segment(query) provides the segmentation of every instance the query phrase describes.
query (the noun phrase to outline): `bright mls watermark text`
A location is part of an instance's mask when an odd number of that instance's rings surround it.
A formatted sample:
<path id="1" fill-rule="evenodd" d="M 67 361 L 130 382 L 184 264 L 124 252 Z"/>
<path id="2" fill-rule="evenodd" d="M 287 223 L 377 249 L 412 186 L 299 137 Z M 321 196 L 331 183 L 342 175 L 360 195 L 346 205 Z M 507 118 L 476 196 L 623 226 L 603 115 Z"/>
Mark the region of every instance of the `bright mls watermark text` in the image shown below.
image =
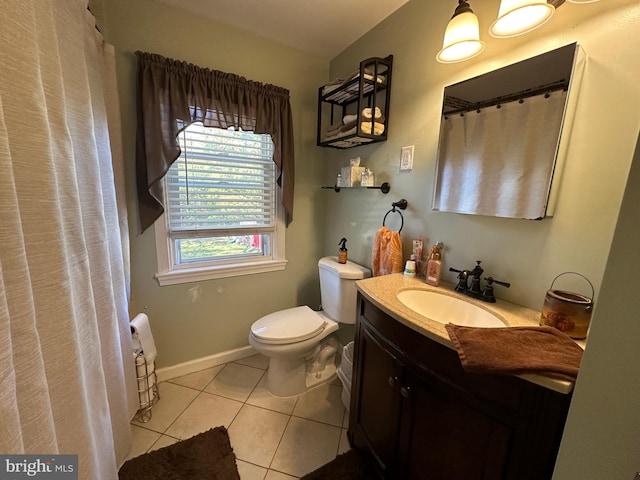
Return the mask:
<path id="1" fill-rule="evenodd" d="M 43 480 L 78 480 L 78 455 L 4 455 L 0 454 L 0 480 L 38 479 Z"/>

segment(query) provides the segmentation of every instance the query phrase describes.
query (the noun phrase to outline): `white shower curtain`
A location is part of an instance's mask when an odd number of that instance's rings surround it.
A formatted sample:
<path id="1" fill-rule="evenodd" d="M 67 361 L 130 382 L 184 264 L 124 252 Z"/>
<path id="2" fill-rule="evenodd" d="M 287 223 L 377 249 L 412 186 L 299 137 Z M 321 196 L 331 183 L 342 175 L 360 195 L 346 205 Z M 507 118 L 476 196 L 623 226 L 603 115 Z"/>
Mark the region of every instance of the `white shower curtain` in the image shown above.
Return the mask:
<path id="1" fill-rule="evenodd" d="M 434 209 L 442 211 L 515 218 L 534 219 L 544 217 L 551 181 L 566 97 L 566 91 L 554 91 L 549 96 L 541 95 L 527 98 L 521 103 L 515 101 L 504 104 L 499 109 L 495 106 L 483 108 L 480 112 L 472 111 L 463 115 L 451 114 L 442 119 L 439 147 Z"/>
<path id="2" fill-rule="evenodd" d="M 78 454 L 80 479 L 114 479 L 130 448 L 130 419 L 136 404 L 135 384 L 128 316 L 128 241 L 122 196 L 116 195 L 112 162 L 121 163 L 120 141 L 109 133 L 109 124 L 117 121 L 117 105 L 106 106 L 105 102 L 115 99 L 113 62 L 94 25 L 85 0 L 2 0 L 0 23 L 0 411 L 0 454 Z"/>

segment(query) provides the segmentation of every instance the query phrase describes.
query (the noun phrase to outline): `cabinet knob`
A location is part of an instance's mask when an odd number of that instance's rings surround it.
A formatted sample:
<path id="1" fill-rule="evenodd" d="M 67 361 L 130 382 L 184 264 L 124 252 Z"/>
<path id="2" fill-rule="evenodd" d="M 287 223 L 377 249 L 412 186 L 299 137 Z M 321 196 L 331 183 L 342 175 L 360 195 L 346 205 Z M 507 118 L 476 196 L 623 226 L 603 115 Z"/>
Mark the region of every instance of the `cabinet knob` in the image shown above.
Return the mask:
<path id="1" fill-rule="evenodd" d="M 409 387 L 401 387 L 400 390 L 401 395 L 405 398 L 408 398 L 411 392 L 411 388 Z"/>
<path id="2" fill-rule="evenodd" d="M 394 376 L 390 376 L 389 378 L 388 376 L 388 384 L 392 387 L 393 387 L 397 384 L 398 380 L 398 377 Z"/>

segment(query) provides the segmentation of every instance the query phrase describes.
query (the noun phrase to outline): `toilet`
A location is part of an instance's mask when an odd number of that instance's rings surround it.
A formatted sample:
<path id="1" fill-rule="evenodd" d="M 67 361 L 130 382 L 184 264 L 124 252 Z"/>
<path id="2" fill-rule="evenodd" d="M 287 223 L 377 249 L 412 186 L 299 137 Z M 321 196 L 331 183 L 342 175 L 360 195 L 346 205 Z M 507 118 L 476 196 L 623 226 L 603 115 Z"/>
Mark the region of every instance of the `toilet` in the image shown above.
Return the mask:
<path id="1" fill-rule="evenodd" d="M 357 298 L 356 281 L 372 276 L 369 269 L 350 261 L 345 264 L 338 263 L 338 256 L 323 257 L 318 261 L 321 296 L 321 311 L 315 311 L 307 306 L 294 307 L 269 314 L 252 323 L 249 342 L 254 349 L 269 358 L 269 366 L 267 374 L 267 387 L 273 395 L 283 397 L 299 395 L 309 389 L 332 380 L 336 375 L 336 354 L 340 346 L 335 336 L 329 336 L 339 329 L 339 323 L 354 324 L 357 316 Z"/>

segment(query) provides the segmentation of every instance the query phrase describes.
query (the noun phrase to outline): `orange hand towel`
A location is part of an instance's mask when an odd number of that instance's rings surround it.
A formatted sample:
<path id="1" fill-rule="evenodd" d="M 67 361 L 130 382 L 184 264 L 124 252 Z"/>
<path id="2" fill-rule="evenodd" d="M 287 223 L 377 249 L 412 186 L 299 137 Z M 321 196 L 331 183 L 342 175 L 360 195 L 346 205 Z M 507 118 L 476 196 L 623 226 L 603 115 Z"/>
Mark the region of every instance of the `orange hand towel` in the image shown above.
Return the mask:
<path id="1" fill-rule="evenodd" d="M 538 373 L 574 381 L 577 376 L 583 353 L 582 348 L 569 337 L 555 328 L 546 326 L 536 327 L 486 328 L 465 327 L 447 323 L 446 328 L 460 358 L 463 368 L 466 372 L 509 374 Z"/>
<path id="2" fill-rule="evenodd" d="M 393 273 L 398 273 L 403 271 L 403 265 L 402 246 L 399 232 L 390 230 L 383 226 L 377 231 L 374 242 L 372 254 L 372 266 L 373 276 L 378 276 Z"/>

